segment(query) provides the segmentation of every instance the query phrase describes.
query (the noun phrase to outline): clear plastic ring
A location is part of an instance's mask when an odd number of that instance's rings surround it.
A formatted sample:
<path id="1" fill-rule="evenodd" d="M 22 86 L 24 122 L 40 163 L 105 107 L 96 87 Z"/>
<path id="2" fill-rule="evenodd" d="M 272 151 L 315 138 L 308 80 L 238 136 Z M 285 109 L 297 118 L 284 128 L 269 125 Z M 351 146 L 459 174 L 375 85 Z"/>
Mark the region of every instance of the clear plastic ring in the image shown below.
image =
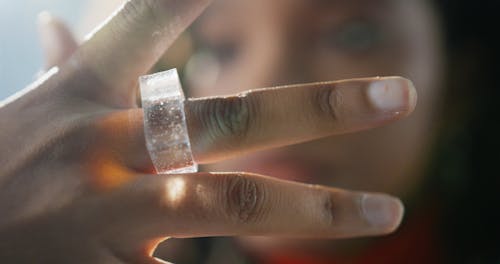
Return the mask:
<path id="1" fill-rule="evenodd" d="M 184 104 L 185 98 L 176 68 L 171 70 L 150 75 L 142 76 L 139 79 L 141 94 L 142 105 L 144 113 L 144 129 L 147 147 L 152 161 L 155 168 L 158 173 L 189 173 L 196 172 L 198 167 L 193 158 L 189 137 L 185 114 Z"/>

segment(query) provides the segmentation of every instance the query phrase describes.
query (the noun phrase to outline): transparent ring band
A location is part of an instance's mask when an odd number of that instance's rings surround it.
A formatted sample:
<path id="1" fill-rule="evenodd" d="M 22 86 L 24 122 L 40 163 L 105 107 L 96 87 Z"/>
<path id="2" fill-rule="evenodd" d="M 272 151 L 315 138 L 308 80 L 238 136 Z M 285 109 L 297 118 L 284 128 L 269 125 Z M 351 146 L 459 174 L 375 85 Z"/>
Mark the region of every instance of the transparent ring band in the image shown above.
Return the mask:
<path id="1" fill-rule="evenodd" d="M 185 98 L 176 68 L 171 70 L 150 75 L 142 76 L 139 79 L 141 94 L 142 105 L 144 113 L 144 129 L 147 147 L 152 161 L 157 173 L 189 173 L 196 172 L 198 167 L 193 158 L 189 137 L 185 114 L 184 104 Z"/>

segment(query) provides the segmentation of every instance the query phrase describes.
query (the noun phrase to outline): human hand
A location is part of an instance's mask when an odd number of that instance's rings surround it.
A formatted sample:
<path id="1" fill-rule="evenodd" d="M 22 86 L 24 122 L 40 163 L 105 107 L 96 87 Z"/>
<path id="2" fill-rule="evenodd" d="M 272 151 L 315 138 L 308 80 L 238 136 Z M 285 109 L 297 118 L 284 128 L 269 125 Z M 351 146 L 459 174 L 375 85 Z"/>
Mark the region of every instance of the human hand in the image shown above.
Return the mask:
<path id="1" fill-rule="evenodd" d="M 109 21 L 79 48 L 69 40 L 67 55 L 75 52 L 64 64 L 57 51 L 49 64 L 61 64 L 59 68 L 53 68 L 22 94 L 0 104 L 0 166 L 0 260 L 10 263 L 163 263 L 151 256 L 157 244 L 167 237 L 185 237 L 235 235 L 267 235 L 324 238 L 334 238 L 383 234 L 393 231 L 399 224 L 403 210 L 399 200 L 382 194 L 364 193 L 283 181 L 263 176 L 240 173 L 202 173 L 178 175 L 151 175 L 152 166 L 145 147 L 142 111 L 137 105 L 136 79 L 140 75 L 145 74 L 173 41 L 209 4 L 209 0 L 175 1 L 131 0 Z M 229 158 L 251 151 L 297 143 L 331 135 L 352 132 L 381 125 L 405 116 L 413 110 L 416 102 L 415 90 L 409 82 L 401 78 L 373 78 L 249 91 L 238 96 L 192 99 L 185 104 L 194 156 L 198 163 L 207 163 Z"/>

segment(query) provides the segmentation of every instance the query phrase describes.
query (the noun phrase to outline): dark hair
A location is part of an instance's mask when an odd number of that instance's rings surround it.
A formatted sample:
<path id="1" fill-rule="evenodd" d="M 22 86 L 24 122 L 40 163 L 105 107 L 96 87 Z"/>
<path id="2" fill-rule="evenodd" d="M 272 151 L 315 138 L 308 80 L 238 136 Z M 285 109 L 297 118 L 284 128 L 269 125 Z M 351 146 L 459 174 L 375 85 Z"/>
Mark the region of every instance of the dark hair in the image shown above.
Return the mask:
<path id="1" fill-rule="evenodd" d="M 453 263 L 500 263 L 500 212 L 500 178 L 498 168 L 500 161 L 500 101 L 500 89 L 497 84 L 500 77 L 499 66 L 499 39 L 496 35 L 499 31 L 495 24 L 498 14 L 499 1 L 493 0 L 474 1 L 458 0 L 436 0 L 436 5 L 441 13 L 445 35 L 445 45 L 447 56 L 447 90 L 445 94 L 442 129 L 443 132 L 437 142 L 437 153 L 429 175 L 439 199 L 444 201 L 444 215 L 442 228 Z"/>

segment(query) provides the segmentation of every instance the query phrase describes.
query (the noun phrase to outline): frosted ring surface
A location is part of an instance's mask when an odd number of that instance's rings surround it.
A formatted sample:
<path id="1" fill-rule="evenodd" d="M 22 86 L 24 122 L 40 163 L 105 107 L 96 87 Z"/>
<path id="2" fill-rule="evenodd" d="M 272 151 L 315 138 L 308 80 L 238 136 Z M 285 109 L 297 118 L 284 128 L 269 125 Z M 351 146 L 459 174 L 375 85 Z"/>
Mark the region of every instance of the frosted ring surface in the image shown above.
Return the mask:
<path id="1" fill-rule="evenodd" d="M 184 105 L 185 98 L 176 68 L 171 70 L 150 75 L 143 76 L 139 77 L 142 105 L 144 113 L 144 129 L 147 147 L 152 161 L 157 173 L 188 173 L 197 172 L 198 167 L 193 158 L 186 120 Z"/>

